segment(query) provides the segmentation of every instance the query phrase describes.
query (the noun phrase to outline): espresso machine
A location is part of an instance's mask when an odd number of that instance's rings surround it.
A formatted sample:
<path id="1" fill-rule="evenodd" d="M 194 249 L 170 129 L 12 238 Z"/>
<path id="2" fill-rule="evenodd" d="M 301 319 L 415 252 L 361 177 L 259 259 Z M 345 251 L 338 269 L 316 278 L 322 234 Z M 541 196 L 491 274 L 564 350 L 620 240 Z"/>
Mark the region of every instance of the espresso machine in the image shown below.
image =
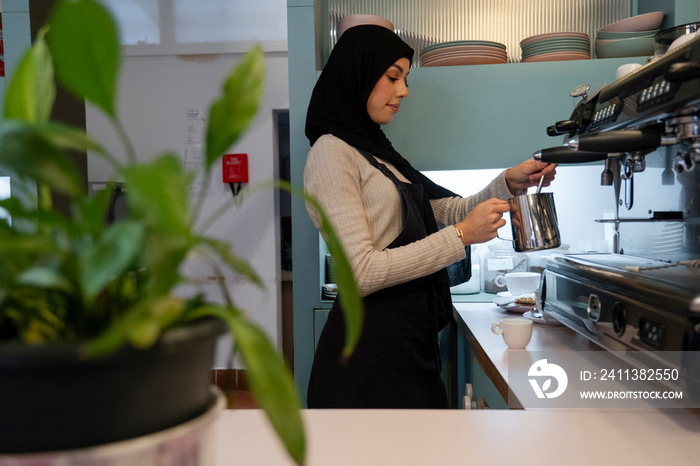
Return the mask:
<path id="1" fill-rule="evenodd" d="M 541 296 L 543 311 L 608 350 L 618 352 L 700 352 L 700 40 L 698 36 L 611 83 L 592 91 L 589 85 L 582 85 L 573 90 L 572 97 L 581 99 L 570 116 L 546 129 L 550 136 L 563 138 L 563 144 L 536 151 L 533 158 L 546 162 L 570 164 L 604 160 L 600 183 L 610 188 L 616 204 L 614 218 L 600 218 L 598 222 L 610 224 L 613 232 L 613 253 L 573 254 L 550 257 L 543 275 Z M 688 378 L 700 388 L 700 367 L 684 367 L 684 371 L 696 374 Z M 682 361 L 677 358 L 663 362 L 668 366 L 683 367 Z"/>

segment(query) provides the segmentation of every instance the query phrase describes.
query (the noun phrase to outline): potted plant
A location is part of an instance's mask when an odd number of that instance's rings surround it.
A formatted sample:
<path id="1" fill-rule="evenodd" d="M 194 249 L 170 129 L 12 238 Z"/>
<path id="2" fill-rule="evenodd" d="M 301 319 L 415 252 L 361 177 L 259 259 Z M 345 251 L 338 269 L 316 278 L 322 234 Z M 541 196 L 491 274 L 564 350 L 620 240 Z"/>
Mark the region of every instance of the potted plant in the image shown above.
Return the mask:
<path id="1" fill-rule="evenodd" d="M 177 155 L 164 153 L 145 163 L 137 157 L 116 113 L 115 94 L 121 52 L 116 25 L 109 13 L 95 0 L 60 0 L 15 71 L 6 91 L 4 118 L 0 123 L 0 170 L 28 189 L 0 202 L 12 220 L 0 222 L 0 442 L 0 454 L 78 448 L 147 434 L 193 418 L 212 404 L 208 390 L 215 338 L 228 329 L 233 335 L 235 348 L 244 363 L 253 393 L 295 461 L 304 462 L 304 438 L 299 399 L 289 370 L 266 334 L 239 309 L 222 281 L 223 302 L 210 302 L 202 294 L 182 295 L 178 287 L 187 281 L 182 265 L 194 255 L 207 261 L 219 276 L 227 269 L 258 285 L 262 282 L 247 262 L 235 254 L 230 244 L 195 228 L 198 207 L 191 202 L 186 187 L 192 180 Z M 224 81 L 220 94 L 211 106 L 207 124 L 205 158 L 206 178 L 221 155 L 234 144 L 255 116 L 263 91 L 264 61 L 260 48 L 254 48 Z M 124 164 L 81 130 L 49 120 L 55 93 L 54 78 L 73 94 L 102 110 L 117 128 L 129 158 Z M 126 185 L 129 217 L 106 225 L 109 190 L 90 197 L 83 191 L 80 174 L 69 155 L 75 149 L 108 159 L 115 172 L 114 182 Z M 328 247 L 335 260 L 338 284 L 348 312 L 347 354 L 353 349 L 361 324 L 361 307 L 352 272 L 328 221 L 323 221 Z M 50 191 L 60 192 L 70 200 L 71 216 L 64 215 L 52 206 Z M 317 202 L 303 191 L 278 181 L 269 183 L 297 193 L 322 213 Z M 145 415 L 149 405 L 161 405 Z M 75 430 L 89 438 L 75 438 Z M 165 375 L 168 366 L 175 374 Z M 132 428 L 140 420 L 146 424 Z M 60 419 L 50 420 L 51 412 Z M 94 432 L 106 426 L 107 432 Z"/>

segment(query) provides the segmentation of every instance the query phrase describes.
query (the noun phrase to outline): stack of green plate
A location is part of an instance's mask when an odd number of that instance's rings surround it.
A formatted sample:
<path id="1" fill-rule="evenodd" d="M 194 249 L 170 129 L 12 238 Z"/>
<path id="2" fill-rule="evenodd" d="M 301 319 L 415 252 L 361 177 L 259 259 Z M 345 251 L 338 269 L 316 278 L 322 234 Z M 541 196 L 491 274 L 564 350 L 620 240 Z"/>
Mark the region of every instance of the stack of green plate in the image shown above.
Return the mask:
<path id="1" fill-rule="evenodd" d="M 555 32 L 532 36 L 525 39 L 520 42 L 522 54 L 522 62 L 537 62 L 590 59 L 590 43 L 588 34 L 578 32 Z"/>
<path id="2" fill-rule="evenodd" d="M 663 20 L 663 12 L 659 11 L 631 17 L 608 25 L 596 30 L 595 51 L 597 58 L 610 58 L 644 56 L 654 55 L 655 37 Z"/>
<path id="3" fill-rule="evenodd" d="M 507 57 L 506 46 L 500 43 L 482 40 L 463 40 L 461 41 L 453 41 L 440 43 L 427 47 L 421 51 L 420 56 L 421 66 L 427 67 L 436 66 L 452 66 L 486 64 L 498 64 L 507 62 Z"/>

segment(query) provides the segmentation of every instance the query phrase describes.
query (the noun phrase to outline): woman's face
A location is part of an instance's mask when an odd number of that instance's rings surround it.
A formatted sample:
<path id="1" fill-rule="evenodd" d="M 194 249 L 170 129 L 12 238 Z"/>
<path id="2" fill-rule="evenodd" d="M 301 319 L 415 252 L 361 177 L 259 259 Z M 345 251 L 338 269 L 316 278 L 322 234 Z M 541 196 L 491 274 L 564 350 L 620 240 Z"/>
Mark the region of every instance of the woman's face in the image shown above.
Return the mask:
<path id="1" fill-rule="evenodd" d="M 394 63 L 379 79 L 375 85 L 367 101 L 367 113 L 374 122 L 378 124 L 388 124 L 399 110 L 400 104 L 402 99 L 408 96 L 407 81 L 410 65 L 408 58 L 401 58 Z"/>

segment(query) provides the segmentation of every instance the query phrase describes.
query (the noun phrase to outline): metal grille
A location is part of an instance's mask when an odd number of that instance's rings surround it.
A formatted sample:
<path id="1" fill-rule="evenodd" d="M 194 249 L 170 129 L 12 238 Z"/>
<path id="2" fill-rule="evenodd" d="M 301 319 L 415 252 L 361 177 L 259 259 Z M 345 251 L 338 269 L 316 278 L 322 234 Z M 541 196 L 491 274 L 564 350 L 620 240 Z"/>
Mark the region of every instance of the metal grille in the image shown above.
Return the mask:
<path id="1" fill-rule="evenodd" d="M 595 39 L 595 30 L 610 23 L 629 17 L 631 9 L 630 0 L 328 0 L 330 48 L 334 46 L 337 39 L 337 30 L 340 19 L 348 14 L 371 14 L 383 17 L 392 22 L 398 35 L 415 49 L 417 55 L 426 47 L 437 43 L 458 40 L 487 40 L 506 44 L 509 62 L 519 62 L 521 58 L 520 41 L 534 35 L 553 32 L 572 31 L 588 33 L 592 44 Z M 414 66 L 418 65 L 418 60 L 414 60 Z"/>

